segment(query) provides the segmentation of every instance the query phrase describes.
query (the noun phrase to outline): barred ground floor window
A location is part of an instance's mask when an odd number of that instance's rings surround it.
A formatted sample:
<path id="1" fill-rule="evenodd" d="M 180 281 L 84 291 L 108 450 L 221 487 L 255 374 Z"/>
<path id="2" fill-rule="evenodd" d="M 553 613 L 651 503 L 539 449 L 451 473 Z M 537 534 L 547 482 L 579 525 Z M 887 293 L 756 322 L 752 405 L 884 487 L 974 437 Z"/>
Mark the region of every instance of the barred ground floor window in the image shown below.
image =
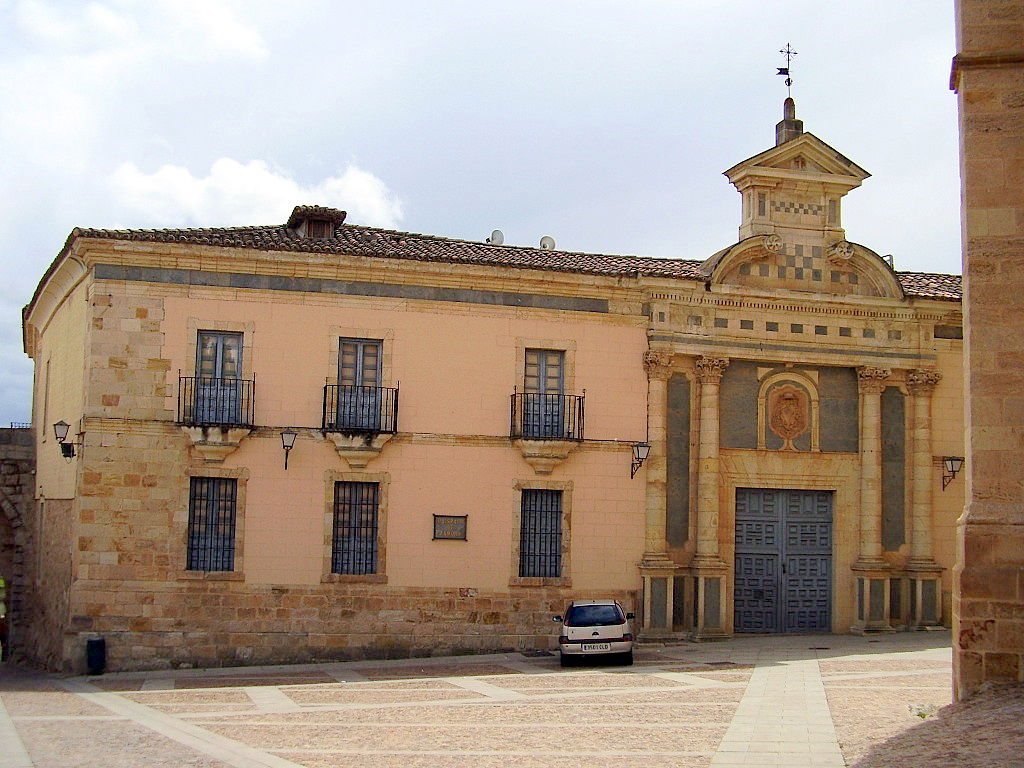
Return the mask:
<path id="1" fill-rule="evenodd" d="M 377 573 L 378 563 L 379 502 L 380 498 L 379 484 L 374 482 L 337 481 L 335 485 L 332 545 L 332 573 L 364 575 Z"/>
<path id="2" fill-rule="evenodd" d="M 545 489 L 522 489 L 522 498 L 520 528 L 519 577 L 560 577 L 562 569 L 562 491 Z"/>
<path id="3" fill-rule="evenodd" d="M 187 569 L 195 571 L 234 571 L 237 509 L 237 480 L 233 478 L 203 477 L 191 477 L 190 483 L 187 549 Z"/>

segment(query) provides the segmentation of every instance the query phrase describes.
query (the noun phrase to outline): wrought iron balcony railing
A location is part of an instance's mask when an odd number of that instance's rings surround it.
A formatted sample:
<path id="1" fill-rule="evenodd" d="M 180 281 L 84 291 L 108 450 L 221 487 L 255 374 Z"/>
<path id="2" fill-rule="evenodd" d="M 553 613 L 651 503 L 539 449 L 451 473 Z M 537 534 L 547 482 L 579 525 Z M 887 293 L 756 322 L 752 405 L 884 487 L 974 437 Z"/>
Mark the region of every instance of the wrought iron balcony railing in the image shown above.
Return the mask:
<path id="1" fill-rule="evenodd" d="M 177 423 L 189 426 L 250 427 L 255 426 L 254 413 L 254 402 L 255 380 L 193 376 L 179 376 Z"/>
<path id="2" fill-rule="evenodd" d="M 584 439 L 584 395 L 547 394 L 541 393 L 514 393 L 511 397 L 511 437 L 515 438 L 549 440 L 573 440 L 580 441 Z"/>
<path id="3" fill-rule="evenodd" d="M 325 385 L 324 392 L 322 428 L 324 432 L 355 433 L 395 433 L 397 428 L 399 388 L 344 385 Z"/>

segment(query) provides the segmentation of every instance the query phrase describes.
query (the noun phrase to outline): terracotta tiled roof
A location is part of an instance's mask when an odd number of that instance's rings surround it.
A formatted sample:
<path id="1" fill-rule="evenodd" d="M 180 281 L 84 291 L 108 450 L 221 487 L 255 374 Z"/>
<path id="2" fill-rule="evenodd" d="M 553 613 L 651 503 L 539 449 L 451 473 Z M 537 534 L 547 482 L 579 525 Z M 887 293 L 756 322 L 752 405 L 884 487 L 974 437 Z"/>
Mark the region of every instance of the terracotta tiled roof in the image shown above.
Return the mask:
<path id="1" fill-rule="evenodd" d="M 647 257 L 594 254 L 505 245 L 497 245 L 346 224 L 336 228 L 334 237 L 325 239 L 304 238 L 283 226 L 267 226 L 203 229 L 126 230 L 75 229 L 69 239 L 84 237 L 151 242 L 186 243 L 265 250 L 347 254 L 364 256 L 497 266 L 614 276 L 638 274 L 670 278 L 699 279 L 699 261 Z"/>
<path id="2" fill-rule="evenodd" d="M 907 296 L 915 296 L 943 300 L 962 301 L 962 279 L 960 275 L 941 274 L 910 272 L 896 272 L 897 276 Z"/>
<path id="3" fill-rule="evenodd" d="M 142 230 L 74 229 L 64 249 L 77 237 L 83 237 L 148 242 L 181 243 L 275 251 L 348 254 L 360 256 L 496 266 L 610 276 L 645 276 L 704 281 L 700 261 L 650 257 L 598 254 L 483 243 L 348 224 L 337 224 L 332 238 L 320 239 L 301 237 L 285 225 L 212 228 Z M 908 296 L 957 301 L 961 300 L 961 278 L 957 275 L 902 272 L 896 274 Z"/>

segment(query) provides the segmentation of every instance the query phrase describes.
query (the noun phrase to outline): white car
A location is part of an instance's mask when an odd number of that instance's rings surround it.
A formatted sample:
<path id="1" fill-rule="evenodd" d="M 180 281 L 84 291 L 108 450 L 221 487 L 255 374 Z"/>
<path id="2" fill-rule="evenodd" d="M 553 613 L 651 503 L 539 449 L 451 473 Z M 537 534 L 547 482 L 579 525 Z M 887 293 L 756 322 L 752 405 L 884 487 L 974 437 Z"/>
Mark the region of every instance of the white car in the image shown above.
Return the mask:
<path id="1" fill-rule="evenodd" d="M 569 604 L 564 615 L 553 616 L 553 621 L 561 623 L 559 641 L 560 661 L 562 666 L 569 666 L 574 660 L 581 660 L 586 656 L 614 654 L 623 664 L 629 665 L 633 663 L 633 634 L 630 622 L 635 614 L 624 612 L 620 604 L 613 600 L 578 600 Z"/>

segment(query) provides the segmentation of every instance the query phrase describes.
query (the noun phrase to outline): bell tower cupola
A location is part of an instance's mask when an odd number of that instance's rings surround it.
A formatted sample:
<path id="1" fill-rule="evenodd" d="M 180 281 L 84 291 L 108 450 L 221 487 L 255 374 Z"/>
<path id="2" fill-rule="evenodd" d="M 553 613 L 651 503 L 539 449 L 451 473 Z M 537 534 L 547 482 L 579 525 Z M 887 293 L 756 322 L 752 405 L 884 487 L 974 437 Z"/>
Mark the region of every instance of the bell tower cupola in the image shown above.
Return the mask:
<path id="1" fill-rule="evenodd" d="M 870 174 L 813 134 L 804 131 L 803 121 L 797 119 L 794 99 L 787 97 L 783 105 L 783 119 L 776 126 L 775 146 L 747 159 L 727 170 L 725 174 L 743 197 L 739 240 L 758 235 L 777 235 L 785 240 L 825 246 L 846 239 L 841 222 L 841 201 L 847 193 L 861 184 Z"/>

